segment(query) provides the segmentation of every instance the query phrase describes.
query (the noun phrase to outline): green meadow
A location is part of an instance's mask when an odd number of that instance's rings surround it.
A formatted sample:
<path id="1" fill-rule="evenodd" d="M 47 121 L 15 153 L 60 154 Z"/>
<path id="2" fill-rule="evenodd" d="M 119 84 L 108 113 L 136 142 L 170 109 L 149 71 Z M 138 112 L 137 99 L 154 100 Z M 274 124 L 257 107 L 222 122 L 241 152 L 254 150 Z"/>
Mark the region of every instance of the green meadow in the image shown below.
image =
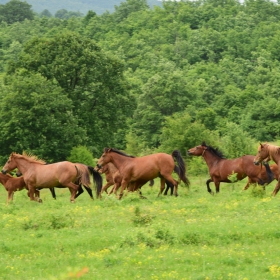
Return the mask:
<path id="1" fill-rule="evenodd" d="M 157 197 L 159 182 L 152 187 L 145 185 L 142 190 L 147 199 L 140 199 L 137 194 L 128 193 L 120 201 L 113 196 L 92 200 L 85 191 L 73 204 L 69 203 L 70 193 L 67 189 L 57 190 L 57 200 L 53 200 L 49 190 L 41 190 L 42 204 L 29 201 L 25 191 L 15 193 L 13 204 L 6 205 L 6 192 L 4 188 L 0 189 L 0 209 L 2 217 L 0 221 L 0 279 L 6 280 L 25 279 L 46 279 L 51 280 L 74 279 L 165 279 L 216 279 L 234 279 L 247 280 L 280 279 L 280 196 L 270 197 L 275 181 L 264 190 L 257 187 L 242 191 L 247 179 L 234 184 L 222 184 L 220 194 L 212 196 L 206 190 L 206 177 L 190 177 L 191 185 L 190 189 L 180 185 L 178 197 L 165 196 Z"/>

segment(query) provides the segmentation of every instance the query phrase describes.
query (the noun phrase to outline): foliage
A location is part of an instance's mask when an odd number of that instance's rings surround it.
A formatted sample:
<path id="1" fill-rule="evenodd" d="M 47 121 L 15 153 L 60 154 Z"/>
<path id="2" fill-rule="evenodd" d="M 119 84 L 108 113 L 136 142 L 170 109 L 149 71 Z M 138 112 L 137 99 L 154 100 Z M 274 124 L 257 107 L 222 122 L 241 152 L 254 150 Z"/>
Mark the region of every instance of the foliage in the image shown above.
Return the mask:
<path id="1" fill-rule="evenodd" d="M 88 149 L 87 147 L 83 146 L 76 146 L 78 147 L 73 147 L 70 153 L 70 156 L 66 159 L 69 161 L 79 163 L 79 162 L 91 166 L 95 165 L 94 162 L 94 158 L 92 154 Z"/>
<path id="2" fill-rule="evenodd" d="M 29 5 L 25 0 L 24 2 L 19 0 L 11 0 L 4 5 L 0 5 L 0 21 L 3 21 L 9 23 L 7 24 L 12 24 L 16 22 L 21 22 L 25 20 L 25 19 L 29 20 L 33 20 L 34 16 L 34 14 L 32 10 L 31 9 L 31 5 Z"/>
<path id="3" fill-rule="evenodd" d="M 257 141 L 276 141 L 279 137 L 277 99 L 279 95 L 279 35 L 280 9 L 277 3 L 264 0 L 239 2 L 234 0 L 225 2 L 217 0 L 195 1 L 166 1 L 150 9 L 152 1 L 144 1 L 127 0 L 118 5 L 114 9 L 100 14 L 93 8 L 84 13 L 85 17 L 69 17 L 73 2 L 69 1 L 68 7 L 62 7 L 52 11 L 53 1 L 49 1 L 48 10 L 54 14 L 60 10 L 60 18 L 44 16 L 8 24 L 2 21 L 0 31 L 0 46 L 1 74 L 4 79 L 5 88 L 13 86 L 16 74 L 21 68 L 31 73 L 39 73 L 67 96 L 66 104 L 70 98 L 72 105 L 72 113 L 79 127 L 83 132 L 81 141 L 70 147 L 69 154 L 71 149 L 81 144 L 95 154 L 100 153 L 104 146 L 113 146 L 120 149 L 126 148 L 134 154 L 139 155 L 160 150 L 166 152 L 178 147 L 184 155 L 187 149 L 198 144 L 203 140 L 210 141 L 223 150 L 230 157 L 252 152 L 252 148 Z M 5 154 L 10 151 L 9 147 L 4 147 Z M 52 158 L 53 154 L 47 154 L 48 158 Z"/>

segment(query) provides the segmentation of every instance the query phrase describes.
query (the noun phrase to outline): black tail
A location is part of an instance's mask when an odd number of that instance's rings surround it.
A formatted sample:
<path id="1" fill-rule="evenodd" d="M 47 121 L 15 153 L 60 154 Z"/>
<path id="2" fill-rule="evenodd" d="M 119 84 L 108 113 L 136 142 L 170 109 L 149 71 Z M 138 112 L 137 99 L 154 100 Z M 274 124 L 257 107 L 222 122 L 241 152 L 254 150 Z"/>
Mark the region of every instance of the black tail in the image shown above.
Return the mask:
<path id="1" fill-rule="evenodd" d="M 178 165 L 178 167 L 175 166 L 174 170 L 178 175 L 181 180 L 189 187 L 190 186 L 190 182 L 186 176 L 186 169 L 185 164 L 181 155 L 179 151 L 178 150 L 174 150 L 172 153 L 173 158 L 177 161 Z"/>
<path id="2" fill-rule="evenodd" d="M 95 181 L 96 189 L 96 193 L 97 197 L 99 197 L 102 187 L 103 180 L 102 177 L 98 171 L 94 170 L 95 169 L 91 166 L 88 166 L 88 168 L 93 177 L 94 181 Z"/>
<path id="3" fill-rule="evenodd" d="M 272 182 L 274 179 L 274 174 L 271 170 L 269 164 L 267 162 L 263 162 L 264 165 L 267 173 L 268 180 L 264 182 L 264 183 L 268 184 Z"/>

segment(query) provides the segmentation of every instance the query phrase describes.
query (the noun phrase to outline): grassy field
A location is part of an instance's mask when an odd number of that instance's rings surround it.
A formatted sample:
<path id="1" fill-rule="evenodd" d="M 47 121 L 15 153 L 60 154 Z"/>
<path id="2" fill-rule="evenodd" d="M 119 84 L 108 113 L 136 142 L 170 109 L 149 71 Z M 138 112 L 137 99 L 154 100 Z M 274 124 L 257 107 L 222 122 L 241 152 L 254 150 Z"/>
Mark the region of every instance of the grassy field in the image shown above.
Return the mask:
<path id="1" fill-rule="evenodd" d="M 24 279 L 47 279 L 51 280 L 72 279 L 197 279 L 261 279 L 280 279 L 280 194 L 273 199 L 270 194 L 276 182 L 272 182 L 265 192 L 258 188 L 241 191 L 247 180 L 234 184 L 222 184 L 220 194 L 213 196 L 209 195 L 205 185 L 206 177 L 200 178 L 192 178 L 190 191 L 180 185 L 178 198 L 167 196 L 157 197 L 159 186 L 158 181 L 152 188 L 147 185 L 143 187 L 143 192 L 147 199 L 139 199 L 136 194 L 128 194 L 120 201 L 113 196 L 98 200 L 91 201 L 87 193 L 82 194 L 73 205 L 69 202 L 70 194 L 68 190 L 57 190 L 57 201 L 53 200 L 48 189 L 41 192 L 42 204 L 30 202 L 26 195 L 26 191 L 16 193 L 13 204 L 6 205 L 6 192 L 4 188 L 0 188 L 0 209 L 2 217 L 0 221 L 0 279 L 7 280 Z"/>

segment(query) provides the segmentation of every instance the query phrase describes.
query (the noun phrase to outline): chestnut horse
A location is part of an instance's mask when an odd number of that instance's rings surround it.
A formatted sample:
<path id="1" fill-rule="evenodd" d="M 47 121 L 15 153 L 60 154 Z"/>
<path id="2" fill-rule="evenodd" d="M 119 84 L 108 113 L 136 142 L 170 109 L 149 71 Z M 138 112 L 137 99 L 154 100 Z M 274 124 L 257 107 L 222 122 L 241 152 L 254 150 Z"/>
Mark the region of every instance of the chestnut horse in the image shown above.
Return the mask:
<path id="1" fill-rule="evenodd" d="M 60 186 L 68 187 L 71 193 L 70 201 L 73 202 L 75 201 L 75 196 L 78 190 L 80 183 L 86 186 L 90 187 L 90 181 L 89 170 L 79 164 L 75 164 L 68 161 L 59 162 L 51 164 L 46 164 L 46 162 L 37 158 L 36 156 L 24 154 L 22 155 L 16 153 L 12 153 L 3 168 L 1 173 L 5 174 L 8 172 L 17 168 L 22 172 L 24 180 L 28 188 L 30 195 L 30 200 L 35 200 L 34 195 L 36 187 L 41 188 L 50 188 Z M 93 177 L 97 186 L 97 190 L 98 196 L 101 189 L 102 183 L 102 179 L 99 173 L 92 169 L 91 171 L 95 173 Z"/>
<path id="2" fill-rule="evenodd" d="M 254 155 L 245 155 L 241 157 L 233 159 L 226 159 L 220 151 L 210 146 L 207 146 L 205 142 L 200 145 L 192 148 L 188 150 L 188 154 L 194 156 L 202 156 L 207 164 L 210 175 L 211 178 L 206 181 L 207 189 L 209 193 L 213 194 L 213 193 L 210 187 L 210 182 L 214 182 L 217 194 L 219 192 L 220 184 L 221 182 L 230 183 L 231 181 L 229 177 L 231 175 L 236 174 L 236 180 L 241 180 L 248 176 L 253 182 L 257 182 L 262 185 L 265 183 L 270 183 L 273 179 L 273 173 L 268 174 L 269 179 L 265 182 L 260 178 L 258 176 L 261 171 L 265 169 L 263 166 L 258 167 L 253 164 Z"/>
<path id="3" fill-rule="evenodd" d="M 185 165 L 183 160 L 179 151 L 173 151 L 171 155 L 164 153 L 159 153 L 145 156 L 141 157 L 132 157 L 116 149 L 112 148 L 105 148 L 103 153 L 99 160 L 96 167 L 101 168 L 109 162 L 112 162 L 119 171 L 122 177 L 121 182 L 121 188 L 120 192 L 119 199 L 121 199 L 124 191 L 130 183 L 138 182 L 139 184 L 143 184 L 159 176 L 161 180 L 161 185 L 159 195 L 162 193 L 165 187 L 165 181 L 167 180 L 171 182 L 174 186 L 175 194 L 177 196 L 178 183 L 171 175 L 174 169 L 175 165 L 174 159 L 176 160 L 179 166 L 179 177 L 185 184 L 189 185 L 189 181 L 186 176 Z"/>
<path id="4" fill-rule="evenodd" d="M 8 174 L 4 174 L 0 173 L 0 182 L 5 188 L 8 193 L 7 202 L 7 204 L 11 201 L 13 200 L 14 192 L 23 190 L 24 189 L 28 189 L 23 179 L 23 177 L 13 177 L 12 175 Z M 36 190 L 35 189 L 35 193 L 37 197 L 39 196 L 39 192 Z"/>
<path id="5" fill-rule="evenodd" d="M 75 198 L 76 199 L 79 195 L 83 193 L 84 191 L 81 184 L 79 184 L 78 192 L 76 193 Z M 92 199 L 93 199 L 93 195 L 91 187 L 83 186 L 86 190 L 91 198 Z M 56 197 L 55 188 L 53 187 L 51 188 L 49 188 L 53 198 L 56 199 Z M 87 166 L 94 177 L 95 172 L 91 171 L 94 168 L 90 166 Z M 18 169 L 16 173 L 17 178 L 18 177 L 22 176 L 22 174 Z M 56 188 L 65 188 L 67 187 L 60 186 L 56 186 Z M 35 189 L 39 191 L 44 188 L 37 188 Z"/>
<path id="6" fill-rule="evenodd" d="M 258 165 L 263 161 L 273 160 L 277 165 L 278 167 L 278 174 L 279 176 L 280 170 L 280 147 L 278 146 L 266 143 L 262 144 L 263 143 L 260 143 L 257 154 L 253 160 L 255 165 Z M 280 177 L 278 176 L 277 181 L 278 181 L 272 194 L 274 197 L 277 194 L 280 188 Z"/>
<path id="7" fill-rule="evenodd" d="M 106 183 L 102 188 L 100 195 L 101 197 L 101 195 L 104 191 L 109 195 L 113 193 L 117 194 L 117 191 L 121 185 L 121 182 L 122 178 L 120 174 L 118 169 L 115 167 L 113 163 L 109 162 L 110 163 L 105 164 L 101 169 L 95 168 L 101 174 L 105 174 L 106 182 Z M 135 191 L 139 190 L 142 186 L 141 184 L 137 183 L 133 184 L 129 184 L 128 189 L 128 191 Z M 169 189 L 171 189 L 171 194 L 172 196 L 174 190 L 174 186 L 170 182 L 166 181 L 166 185 L 167 185 L 164 195 L 167 195 Z M 153 186 L 154 184 L 154 180 L 150 180 L 150 182 L 149 186 Z M 107 191 L 107 189 L 112 186 L 115 186 L 110 190 L 109 194 Z M 177 166 L 174 167 L 178 174 L 178 168 L 176 169 Z M 142 198 L 142 194 L 140 190 L 139 193 Z"/>
<path id="8" fill-rule="evenodd" d="M 274 180 L 278 180 L 279 174 L 278 165 L 276 164 L 269 165 L 264 162 L 265 169 L 262 168 L 260 173 L 258 174 L 258 178 L 262 180 L 264 182 L 269 182 L 268 173 L 270 172 L 274 173 L 273 174 L 272 182 Z M 249 177 L 247 183 L 243 189 L 243 190 L 247 190 L 250 186 L 252 184 L 260 183 L 258 181 L 254 179 Z M 266 169 L 270 168 L 270 171 Z"/>

